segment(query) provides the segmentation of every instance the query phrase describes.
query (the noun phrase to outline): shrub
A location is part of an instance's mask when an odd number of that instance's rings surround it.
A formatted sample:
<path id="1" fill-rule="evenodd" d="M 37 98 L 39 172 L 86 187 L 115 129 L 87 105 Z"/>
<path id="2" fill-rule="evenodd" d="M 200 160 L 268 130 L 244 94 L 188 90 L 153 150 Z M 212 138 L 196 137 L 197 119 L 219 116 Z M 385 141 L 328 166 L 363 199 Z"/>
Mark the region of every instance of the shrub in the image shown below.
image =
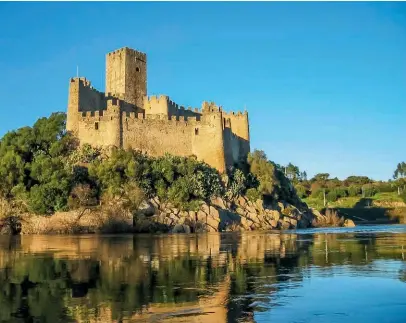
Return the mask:
<path id="1" fill-rule="evenodd" d="M 403 191 L 400 196 L 405 203 L 406 203 L 406 191 Z"/>
<path id="2" fill-rule="evenodd" d="M 333 202 L 337 201 L 338 197 L 337 192 L 336 194 L 336 190 L 332 189 L 334 190 L 329 191 L 326 195 L 326 197 L 327 201 L 332 202 Z"/>
<path id="3" fill-rule="evenodd" d="M 260 190 L 253 188 L 251 188 L 247 190 L 246 195 L 249 200 L 253 202 L 261 198 L 262 196 L 262 194 L 258 191 Z"/>
<path id="4" fill-rule="evenodd" d="M 359 196 L 361 193 L 361 187 L 354 185 L 350 185 L 352 186 L 349 186 L 347 190 L 348 194 L 348 196 L 353 197 Z"/>
<path id="5" fill-rule="evenodd" d="M 372 197 L 378 192 L 376 188 L 370 184 L 367 184 L 362 187 L 363 191 L 363 197 Z"/>
<path id="6" fill-rule="evenodd" d="M 313 190 L 310 196 L 315 199 L 323 199 L 324 197 L 324 190 L 323 188 L 319 188 L 314 191 Z"/>
<path id="7" fill-rule="evenodd" d="M 243 171 L 237 168 L 233 168 L 228 171 L 228 173 L 226 177 L 223 181 L 225 182 L 225 192 L 224 197 L 229 200 L 231 201 L 232 200 L 238 196 L 243 194 L 247 187 L 247 179 Z"/>
<path id="8" fill-rule="evenodd" d="M 306 198 L 308 196 L 308 192 L 306 188 L 303 185 L 297 184 L 295 187 L 297 194 L 299 198 Z"/>
<path id="9" fill-rule="evenodd" d="M 253 153 L 249 153 L 247 159 L 250 171 L 258 181 L 259 184 L 257 188 L 261 195 L 268 196 L 275 200 L 284 200 L 292 204 L 296 204 L 300 202 L 295 190 L 291 182 L 274 162 L 268 160 L 264 152 L 256 149 Z"/>

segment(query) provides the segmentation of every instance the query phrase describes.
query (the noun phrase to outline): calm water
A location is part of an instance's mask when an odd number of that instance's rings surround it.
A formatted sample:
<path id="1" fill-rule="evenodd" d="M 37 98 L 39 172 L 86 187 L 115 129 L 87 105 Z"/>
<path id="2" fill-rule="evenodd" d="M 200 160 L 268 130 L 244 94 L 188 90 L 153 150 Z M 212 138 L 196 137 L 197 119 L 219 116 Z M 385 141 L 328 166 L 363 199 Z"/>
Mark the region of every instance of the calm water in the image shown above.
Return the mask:
<path id="1" fill-rule="evenodd" d="M 269 233 L 139 236 L 42 236 L 0 237 L 0 322 L 233 322 L 406 322 L 406 226 L 373 226 L 348 229 L 335 229 L 287 232 L 283 234 Z"/>

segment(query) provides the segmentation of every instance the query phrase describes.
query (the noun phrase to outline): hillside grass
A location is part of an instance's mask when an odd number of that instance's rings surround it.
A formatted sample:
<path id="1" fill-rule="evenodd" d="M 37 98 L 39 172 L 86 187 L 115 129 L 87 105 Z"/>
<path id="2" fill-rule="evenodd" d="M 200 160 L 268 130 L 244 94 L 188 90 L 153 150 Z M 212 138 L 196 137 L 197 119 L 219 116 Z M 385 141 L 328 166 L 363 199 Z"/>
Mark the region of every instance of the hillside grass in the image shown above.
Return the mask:
<path id="1" fill-rule="evenodd" d="M 401 197 L 395 192 L 376 193 L 373 197 L 364 198 L 359 196 L 357 197 L 349 197 L 341 198 L 334 202 L 327 202 L 326 207 L 335 208 L 342 214 L 354 220 L 355 222 L 368 224 L 377 223 L 405 223 L 406 219 L 406 207 Z M 323 204 L 323 199 L 307 198 L 303 200 L 307 205 L 320 211 L 325 207 Z"/>
<path id="2" fill-rule="evenodd" d="M 382 193 L 377 193 L 372 197 L 364 198 L 359 196 L 355 197 L 349 197 L 341 198 L 334 202 L 330 202 L 328 201 L 326 206 L 333 208 L 358 208 L 373 207 L 377 204 L 385 203 L 390 205 L 392 203 L 396 204 L 403 203 L 402 198 L 395 192 L 384 192 Z M 316 209 L 320 210 L 324 208 L 323 199 L 313 198 L 309 197 L 302 200 L 309 206 Z"/>

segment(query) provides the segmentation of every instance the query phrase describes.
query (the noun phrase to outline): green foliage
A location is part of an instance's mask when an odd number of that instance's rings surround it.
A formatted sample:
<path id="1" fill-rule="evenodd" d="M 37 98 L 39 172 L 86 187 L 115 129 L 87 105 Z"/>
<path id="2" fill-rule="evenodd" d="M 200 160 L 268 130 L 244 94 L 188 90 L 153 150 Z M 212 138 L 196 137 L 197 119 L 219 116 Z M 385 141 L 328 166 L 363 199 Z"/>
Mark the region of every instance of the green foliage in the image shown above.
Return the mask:
<path id="1" fill-rule="evenodd" d="M 349 186 L 347 190 L 348 194 L 348 196 L 352 197 L 359 196 L 361 193 L 361 187 L 360 187 L 356 185 L 352 185 L 350 186 Z"/>
<path id="2" fill-rule="evenodd" d="M 406 191 L 403 191 L 400 195 L 400 196 L 404 203 L 406 203 Z"/>
<path id="3" fill-rule="evenodd" d="M 247 182 L 249 181 L 243 171 L 237 168 L 233 168 L 229 170 L 225 181 L 226 183 L 225 192 L 224 196 L 229 200 L 231 200 L 244 193 L 249 183 Z"/>
<path id="4" fill-rule="evenodd" d="M 300 198 L 306 198 L 308 196 L 308 192 L 307 188 L 303 185 L 302 184 L 299 184 L 295 185 L 295 187 L 297 194 L 299 197 Z"/>
<path id="5" fill-rule="evenodd" d="M 325 173 L 318 173 L 320 174 L 316 174 L 311 180 L 312 181 L 327 181 L 329 179 L 330 175 L 331 174 Z"/>
<path id="6" fill-rule="evenodd" d="M 208 165 L 193 158 L 189 158 L 167 155 L 156 158 L 152 158 L 135 151 L 126 151 L 117 149 L 113 151 L 110 157 L 106 159 L 98 159 L 89 165 L 89 174 L 91 178 L 100 188 L 102 192 L 107 192 L 111 195 L 122 196 L 124 184 L 132 180 L 143 190 L 146 196 L 150 197 L 157 196 L 162 200 L 166 200 L 181 208 L 188 209 L 196 209 L 198 205 L 197 201 L 208 201 L 213 197 L 222 195 L 223 187 L 219 173 Z"/>
<path id="7" fill-rule="evenodd" d="M 331 202 L 335 202 L 338 198 L 338 196 L 335 190 L 333 190 L 329 191 L 326 195 L 326 197 L 327 201 Z"/>
<path id="8" fill-rule="evenodd" d="M 362 186 L 362 196 L 365 197 L 372 197 L 378 192 L 376 188 L 371 184 L 367 184 Z"/>
<path id="9" fill-rule="evenodd" d="M 259 190 L 255 188 L 251 188 L 247 190 L 246 193 L 247 198 L 251 201 L 254 202 L 262 197 L 262 195 Z"/>
<path id="10" fill-rule="evenodd" d="M 310 196 L 312 197 L 310 198 L 317 199 L 323 199 L 325 189 L 319 188 L 317 189 L 312 191 Z"/>
<path id="11" fill-rule="evenodd" d="M 397 190 L 396 185 L 395 185 L 392 183 L 378 182 L 380 183 L 376 183 L 375 186 L 377 191 L 380 192 L 384 193 L 385 192 L 389 193 L 390 192 L 396 192 Z"/>
<path id="12" fill-rule="evenodd" d="M 393 178 L 396 179 L 402 178 L 406 177 L 406 163 L 404 162 L 400 162 L 402 163 L 398 163 L 396 170 L 394 172 Z"/>
<path id="13" fill-rule="evenodd" d="M 300 201 L 292 184 L 288 178 L 284 174 L 280 167 L 271 161 L 269 161 L 263 151 L 255 150 L 254 152 L 248 154 L 248 163 L 250 167 L 250 171 L 255 177 L 259 183 L 257 190 L 261 195 L 265 195 L 275 200 L 284 200 L 295 205 L 301 202 Z"/>
<path id="14" fill-rule="evenodd" d="M 359 185 L 360 186 L 365 184 L 372 183 L 372 180 L 365 176 L 350 176 L 344 180 L 344 184 L 347 186 L 349 186 L 353 184 L 355 185 Z"/>
<path id="15" fill-rule="evenodd" d="M 0 189 L 0 194 L 4 197 L 11 199 L 22 199 L 28 210 L 37 213 L 50 213 L 60 210 L 66 209 L 67 200 L 71 184 L 70 174 L 65 170 L 66 158 L 75 148 L 75 141 L 65 130 L 65 113 L 54 113 L 48 118 L 41 118 L 32 127 L 26 127 L 8 133 L 0 140 L 0 180 L 3 184 Z"/>

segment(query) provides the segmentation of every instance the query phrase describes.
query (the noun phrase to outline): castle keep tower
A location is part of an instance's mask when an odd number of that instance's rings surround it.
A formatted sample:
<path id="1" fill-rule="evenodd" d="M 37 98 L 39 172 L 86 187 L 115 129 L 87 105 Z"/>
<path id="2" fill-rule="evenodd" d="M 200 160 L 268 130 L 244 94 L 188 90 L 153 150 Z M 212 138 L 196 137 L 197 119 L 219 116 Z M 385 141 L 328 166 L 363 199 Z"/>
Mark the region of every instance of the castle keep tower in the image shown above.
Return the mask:
<path id="1" fill-rule="evenodd" d="M 147 69 L 146 54 L 140 52 L 135 50 L 125 47 L 107 54 L 106 57 L 106 95 L 110 93 L 115 96 L 122 98 L 126 102 L 134 105 L 139 108 L 143 108 L 143 99 L 147 94 Z"/>
<path id="2" fill-rule="evenodd" d="M 161 156 L 167 153 L 174 155 L 187 157 L 193 156 L 215 168 L 220 172 L 224 172 L 227 167 L 245 161 L 250 148 L 248 112 L 233 112 L 227 113 L 220 107 L 211 102 L 203 102 L 202 108 L 185 108 L 175 103 L 166 95 L 147 97 L 147 54 L 125 47 L 106 54 L 106 93 L 100 92 L 93 88 L 90 81 L 85 78 L 72 78 L 69 83 L 69 92 L 66 129 L 79 139 L 80 144 L 89 144 L 93 146 L 108 147 L 114 147 L 139 150 L 152 156 Z"/>

